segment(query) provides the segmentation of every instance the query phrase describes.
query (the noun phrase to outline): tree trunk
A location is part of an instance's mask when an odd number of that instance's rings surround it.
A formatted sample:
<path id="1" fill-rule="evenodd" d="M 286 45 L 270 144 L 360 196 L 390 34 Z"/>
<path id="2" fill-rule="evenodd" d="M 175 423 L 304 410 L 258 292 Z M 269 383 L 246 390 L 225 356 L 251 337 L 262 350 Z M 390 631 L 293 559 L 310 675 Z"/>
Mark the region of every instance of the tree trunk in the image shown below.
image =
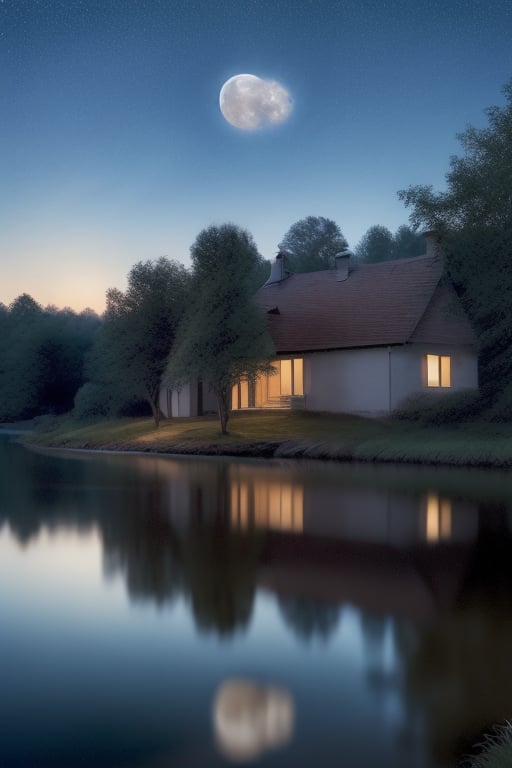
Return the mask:
<path id="1" fill-rule="evenodd" d="M 159 396 L 159 390 L 156 391 L 156 393 L 147 390 L 147 398 L 150 404 L 151 409 L 156 429 L 159 429 L 160 419 L 162 415 L 158 400 Z"/>
<path id="2" fill-rule="evenodd" d="M 228 434 L 227 427 L 229 413 L 228 408 L 228 399 L 226 393 L 223 391 L 215 391 L 218 407 L 218 411 L 220 422 L 221 430 L 221 434 L 225 435 Z"/>

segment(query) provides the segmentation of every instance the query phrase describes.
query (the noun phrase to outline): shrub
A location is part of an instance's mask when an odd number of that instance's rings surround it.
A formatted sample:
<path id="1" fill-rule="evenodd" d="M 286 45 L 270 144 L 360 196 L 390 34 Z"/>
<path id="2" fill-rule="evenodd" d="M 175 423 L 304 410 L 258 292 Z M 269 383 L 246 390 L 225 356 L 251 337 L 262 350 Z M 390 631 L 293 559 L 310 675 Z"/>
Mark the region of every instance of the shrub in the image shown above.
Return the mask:
<path id="1" fill-rule="evenodd" d="M 151 410 L 147 401 L 141 398 L 123 395 L 104 384 L 89 382 L 80 388 L 75 398 L 73 416 L 79 420 L 99 419 L 113 417 L 143 417 L 151 415 Z"/>
<path id="2" fill-rule="evenodd" d="M 485 411 L 484 416 L 487 420 L 494 422 L 508 422 L 512 421 L 512 384 L 509 384 L 501 393 L 497 398 L 493 405 L 489 409 Z"/>
<path id="3" fill-rule="evenodd" d="M 421 393 L 407 397 L 392 414 L 394 418 L 425 424 L 439 425 L 449 423 L 472 420 L 480 415 L 483 405 L 479 391 L 474 389 L 464 389 L 456 392 L 444 393 Z"/>
<path id="4" fill-rule="evenodd" d="M 74 403 L 73 416 L 78 419 L 85 419 L 104 418 L 115 415 L 115 408 L 114 397 L 110 389 L 99 384 L 88 382 L 79 389 L 75 397 Z"/>

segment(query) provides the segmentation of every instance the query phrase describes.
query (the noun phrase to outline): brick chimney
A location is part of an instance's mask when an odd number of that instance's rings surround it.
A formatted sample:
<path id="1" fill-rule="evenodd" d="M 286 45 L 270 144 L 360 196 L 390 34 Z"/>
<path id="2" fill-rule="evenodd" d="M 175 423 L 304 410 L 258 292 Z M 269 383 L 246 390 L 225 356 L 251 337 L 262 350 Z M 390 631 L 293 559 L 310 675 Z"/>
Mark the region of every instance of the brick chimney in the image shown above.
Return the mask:
<path id="1" fill-rule="evenodd" d="M 340 252 L 335 255 L 336 277 L 336 281 L 343 281 L 347 279 L 349 274 L 349 264 L 352 254 L 351 250 L 347 248 Z"/>

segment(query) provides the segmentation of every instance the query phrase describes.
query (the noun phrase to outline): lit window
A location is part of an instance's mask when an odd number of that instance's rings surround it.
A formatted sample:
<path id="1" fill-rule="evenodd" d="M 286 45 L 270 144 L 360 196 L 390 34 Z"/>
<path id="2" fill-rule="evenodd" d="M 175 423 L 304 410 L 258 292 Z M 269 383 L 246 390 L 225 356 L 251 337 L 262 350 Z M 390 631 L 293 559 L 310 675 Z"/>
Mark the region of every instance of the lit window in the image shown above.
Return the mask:
<path id="1" fill-rule="evenodd" d="M 303 358 L 295 358 L 293 361 L 293 373 L 294 391 L 294 395 L 299 396 L 304 396 L 303 379 Z"/>
<path id="2" fill-rule="evenodd" d="M 282 359 L 281 362 L 281 395 L 292 395 L 292 360 L 288 359 Z"/>
<path id="3" fill-rule="evenodd" d="M 303 372 L 303 358 L 287 358 L 273 361 L 271 365 L 274 370 L 274 374 L 261 374 L 253 381 L 243 379 L 232 387 L 231 404 L 233 410 L 261 407 L 274 407 L 292 396 L 304 397 Z"/>
<path id="4" fill-rule="evenodd" d="M 427 387 L 451 387 L 451 361 L 450 356 L 431 355 L 426 355 L 427 365 Z"/>

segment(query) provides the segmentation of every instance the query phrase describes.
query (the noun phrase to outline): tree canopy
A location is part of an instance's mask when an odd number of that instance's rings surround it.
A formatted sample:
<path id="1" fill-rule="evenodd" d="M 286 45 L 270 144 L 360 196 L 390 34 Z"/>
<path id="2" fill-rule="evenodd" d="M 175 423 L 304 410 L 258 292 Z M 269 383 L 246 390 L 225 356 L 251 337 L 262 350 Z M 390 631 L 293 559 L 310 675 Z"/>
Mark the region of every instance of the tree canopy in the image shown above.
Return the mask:
<path id="1" fill-rule="evenodd" d="M 193 275 L 189 307 L 178 330 L 164 379 L 171 386 L 178 386 L 192 379 L 199 379 L 208 383 L 216 397 L 222 433 L 226 433 L 230 398 L 233 385 L 242 379 L 252 379 L 261 371 L 267 371 L 273 350 L 265 318 L 255 305 L 254 298 L 255 283 L 261 260 L 251 234 L 231 224 L 211 226 L 200 233 L 191 248 Z"/>
<path id="2" fill-rule="evenodd" d="M 107 291 L 107 305 L 102 328 L 91 356 L 91 379 L 85 392 L 78 397 L 79 405 L 84 409 L 83 399 L 103 398 L 106 402 L 116 397 L 120 403 L 139 398 L 146 399 L 158 428 L 160 417 L 160 411 L 158 403 L 161 378 L 165 368 L 169 351 L 173 343 L 177 327 L 184 310 L 189 282 L 189 275 L 184 266 L 164 256 L 155 261 L 137 262 L 128 273 L 128 286 L 125 292 L 113 287 Z"/>
<path id="3" fill-rule="evenodd" d="M 368 229 L 355 249 L 355 256 L 358 261 L 365 263 L 372 263 L 396 259 L 409 258 L 423 254 L 425 250 L 425 242 L 422 236 L 418 234 L 406 225 L 401 226 L 394 235 L 387 227 L 380 225 L 374 225 Z"/>
<path id="4" fill-rule="evenodd" d="M 431 185 L 415 185 L 398 193 L 405 205 L 412 208 L 410 220 L 414 227 L 439 228 L 446 231 L 459 231 L 466 228 L 489 227 L 509 228 L 512 214 L 511 180 L 512 176 L 512 79 L 504 86 L 505 106 L 490 106 L 486 111 L 488 126 L 484 128 L 469 127 L 457 136 L 465 153 L 463 157 L 453 156 L 450 160 L 450 169 L 446 175 L 447 187 L 446 192 L 434 192 Z"/>
<path id="5" fill-rule="evenodd" d="M 0 308 L 0 420 L 6 421 L 31 418 L 46 413 L 59 414 L 70 410 L 73 406 L 74 396 L 85 380 L 85 357 L 93 342 L 100 323 L 99 317 L 90 311 L 77 314 L 70 309 L 58 310 L 54 307 L 42 308 L 29 294 L 23 294 L 14 300 L 7 309 L 3 304 Z"/>
<path id="6" fill-rule="evenodd" d="M 411 210 L 410 221 L 416 227 L 439 229 L 446 258 L 447 273 L 463 302 L 480 338 L 481 350 L 481 377 L 484 388 L 494 399 L 508 389 L 508 398 L 512 402 L 512 238 L 512 79 L 504 86 L 505 106 L 492 106 L 486 110 L 488 125 L 483 128 L 469 127 L 458 136 L 465 155 L 451 157 L 450 169 L 446 175 L 447 189 L 442 192 L 434 192 L 432 186 L 414 186 L 399 192 L 399 196 Z"/>
<path id="7" fill-rule="evenodd" d="M 358 244 L 355 249 L 355 256 L 357 260 L 366 263 L 371 263 L 393 259 L 393 236 L 391 232 L 387 227 L 380 225 L 375 225 L 369 228 Z"/>
<path id="8" fill-rule="evenodd" d="M 308 272 L 330 269 L 335 267 L 334 257 L 337 253 L 347 248 L 348 244 L 339 227 L 333 220 L 327 218 L 315 216 L 309 216 L 294 223 L 286 233 L 278 246 L 281 251 L 287 255 L 287 265 L 292 272 Z"/>

